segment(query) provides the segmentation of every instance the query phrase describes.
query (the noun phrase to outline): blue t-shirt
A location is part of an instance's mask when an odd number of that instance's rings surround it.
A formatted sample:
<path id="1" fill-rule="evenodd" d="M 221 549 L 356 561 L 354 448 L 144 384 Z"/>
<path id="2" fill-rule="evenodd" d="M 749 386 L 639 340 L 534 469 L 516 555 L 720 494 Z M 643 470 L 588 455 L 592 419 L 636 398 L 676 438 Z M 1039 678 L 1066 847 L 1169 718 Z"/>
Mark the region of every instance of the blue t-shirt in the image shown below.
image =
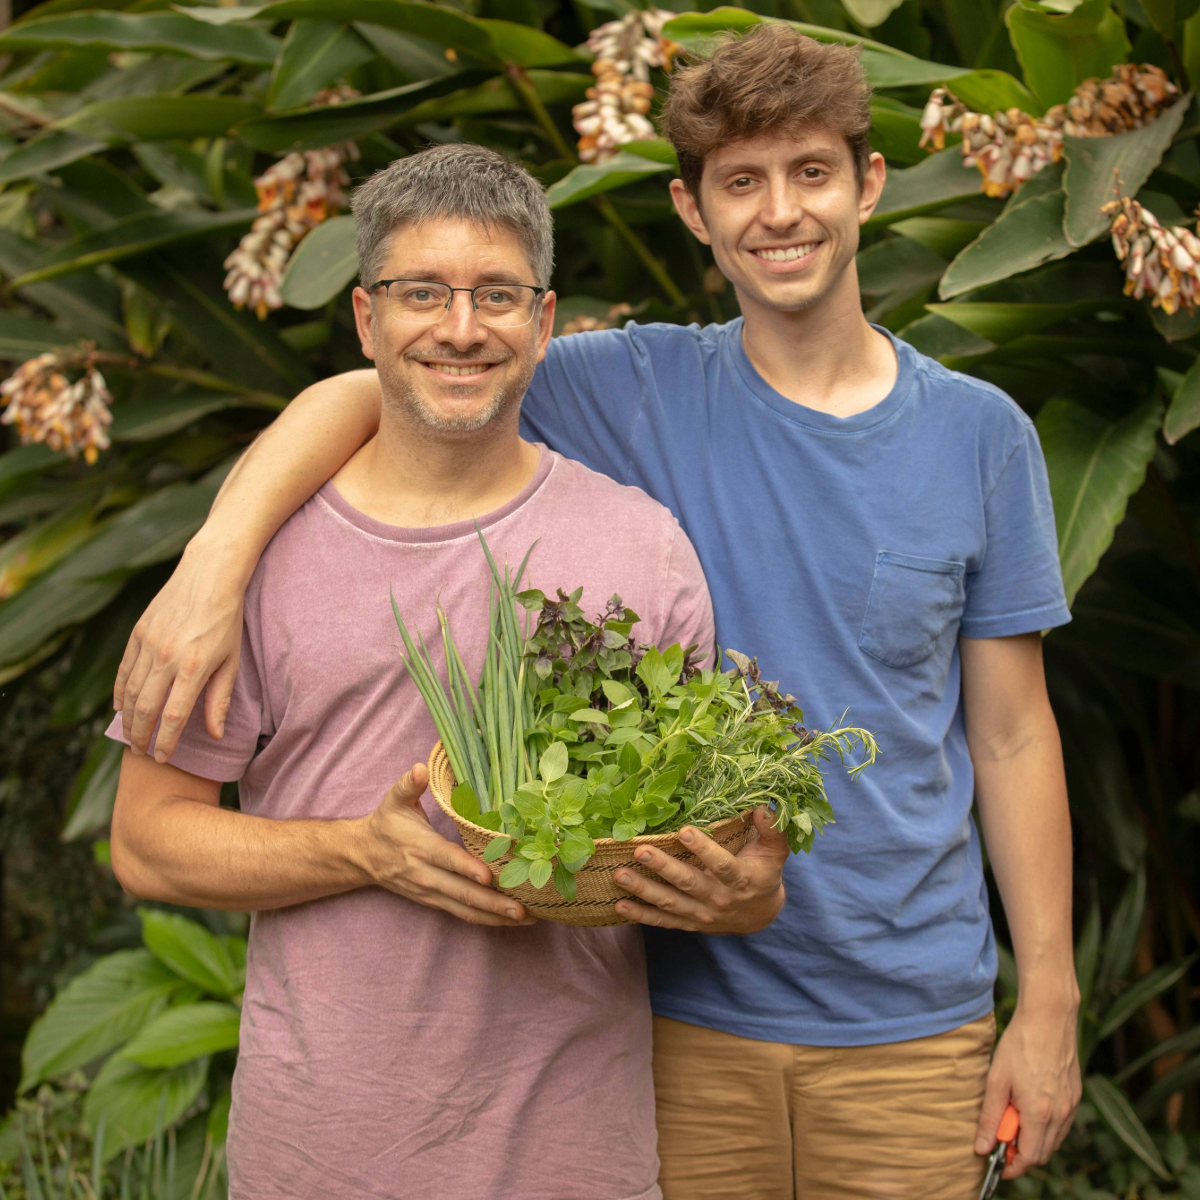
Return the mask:
<path id="1" fill-rule="evenodd" d="M 764 675 L 798 697 L 810 728 L 854 723 L 875 732 L 882 750 L 877 763 L 853 783 L 834 762 L 825 772 L 836 821 L 808 856 L 794 856 L 784 870 L 788 901 L 773 926 L 748 937 L 714 937 L 647 930 L 652 1004 L 659 1014 L 761 1040 L 829 1046 L 894 1042 L 943 1032 L 990 1012 L 996 960 L 978 837 L 972 818 L 973 772 L 964 732 L 958 639 L 999 637 L 1045 629 L 1068 621 L 1044 461 L 1033 424 L 1007 396 L 990 385 L 952 371 L 893 337 L 899 372 L 890 394 L 868 410 L 842 419 L 789 401 L 764 381 L 744 354 L 741 319 L 705 328 L 657 324 L 555 338 L 524 402 L 525 433 L 623 483 L 637 485 L 671 509 L 694 543 L 712 591 L 719 645 L 758 656 Z M 604 513 L 580 514 L 579 520 L 604 522 Z"/>

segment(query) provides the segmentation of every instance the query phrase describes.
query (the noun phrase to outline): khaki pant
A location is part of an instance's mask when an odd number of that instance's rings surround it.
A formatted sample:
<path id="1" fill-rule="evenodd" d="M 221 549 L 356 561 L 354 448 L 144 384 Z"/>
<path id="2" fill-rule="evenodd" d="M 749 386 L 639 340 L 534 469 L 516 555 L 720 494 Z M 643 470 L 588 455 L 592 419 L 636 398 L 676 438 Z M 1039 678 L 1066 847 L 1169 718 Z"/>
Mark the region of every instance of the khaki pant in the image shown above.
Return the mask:
<path id="1" fill-rule="evenodd" d="M 995 1035 L 994 1017 L 990 1016 L 943 1034 L 893 1044 L 844 1048 L 823 1048 L 757 1041 L 661 1017 L 654 1018 L 654 1066 L 662 1189 L 665 1200 L 976 1200 L 986 1164 L 972 1149 Z"/>

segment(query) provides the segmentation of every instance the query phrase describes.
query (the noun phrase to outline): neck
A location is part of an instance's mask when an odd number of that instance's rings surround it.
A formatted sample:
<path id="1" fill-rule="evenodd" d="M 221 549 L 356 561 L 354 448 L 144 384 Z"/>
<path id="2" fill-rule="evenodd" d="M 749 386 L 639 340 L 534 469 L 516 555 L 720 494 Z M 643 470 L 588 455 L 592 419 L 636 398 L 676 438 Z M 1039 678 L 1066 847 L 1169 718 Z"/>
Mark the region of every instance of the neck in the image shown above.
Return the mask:
<path id="1" fill-rule="evenodd" d="M 894 350 L 888 338 L 871 328 L 862 312 L 856 270 L 847 270 L 832 291 L 807 308 L 788 312 L 770 308 L 739 290 L 738 295 L 744 317 L 742 341 L 751 363 L 768 384 L 790 400 L 813 409 L 844 417 L 871 408 L 886 396 L 895 382 L 897 366 Z"/>
<path id="2" fill-rule="evenodd" d="M 498 419 L 483 430 L 468 434 L 448 434 L 406 421 L 385 403 L 378 433 L 334 475 L 334 484 L 348 503 L 365 514 L 384 523 L 409 528 L 429 527 L 482 517 L 507 503 L 522 491 L 534 474 L 540 456 L 536 447 L 518 437 L 518 413 Z"/>

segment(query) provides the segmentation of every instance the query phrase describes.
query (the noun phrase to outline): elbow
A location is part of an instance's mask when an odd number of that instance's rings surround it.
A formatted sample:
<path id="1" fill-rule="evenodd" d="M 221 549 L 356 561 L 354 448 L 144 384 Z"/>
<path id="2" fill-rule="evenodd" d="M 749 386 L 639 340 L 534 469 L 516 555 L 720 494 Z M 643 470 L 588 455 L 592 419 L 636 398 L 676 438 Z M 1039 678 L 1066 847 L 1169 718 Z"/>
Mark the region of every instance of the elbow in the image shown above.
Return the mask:
<path id="1" fill-rule="evenodd" d="M 128 841 L 114 824 L 110 845 L 110 863 L 114 874 L 123 891 L 132 898 L 139 900 L 149 900 L 162 899 L 154 886 L 152 875 L 133 847 L 129 845 Z"/>

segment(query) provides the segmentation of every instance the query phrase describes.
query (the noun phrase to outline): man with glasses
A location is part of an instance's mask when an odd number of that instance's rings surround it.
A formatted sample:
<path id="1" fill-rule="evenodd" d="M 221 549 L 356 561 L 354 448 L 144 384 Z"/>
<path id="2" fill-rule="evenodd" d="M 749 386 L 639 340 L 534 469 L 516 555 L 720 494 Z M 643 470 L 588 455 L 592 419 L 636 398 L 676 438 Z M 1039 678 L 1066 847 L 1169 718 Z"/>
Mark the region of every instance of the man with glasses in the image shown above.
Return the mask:
<path id="1" fill-rule="evenodd" d="M 228 1147 L 232 1200 L 319 1197 L 462 1200 L 658 1200 L 649 1008 L 641 933 L 635 926 L 583 930 L 530 920 L 517 902 L 493 889 L 488 868 L 465 852 L 444 814 L 421 803 L 428 773 L 417 765 L 392 787 L 400 768 L 426 758 L 437 734 L 414 685 L 402 669 L 388 593 L 437 652 L 436 600 L 448 613 L 469 671 L 477 675 L 486 646 L 489 575 L 475 528 L 481 527 L 497 559 L 519 562 L 532 542 L 531 582 L 545 589 L 584 587 L 584 603 L 598 609 L 616 591 L 644 618 L 638 634 L 647 642 L 713 645 L 711 603 L 694 551 L 672 516 L 653 500 L 518 436 L 519 404 L 552 333 L 552 222 L 541 187 L 522 168 L 479 146 L 454 145 L 407 157 L 377 174 L 354 194 L 363 287 L 353 293 L 361 345 L 378 370 L 384 405 L 378 433 L 273 537 L 248 585 L 240 662 L 221 741 L 210 737 L 198 712 L 167 763 L 126 750 L 112 828 L 112 867 L 129 893 L 170 903 L 253 912 Z M 769 923 L 782 903 L 780 875 L 787 848 L 759 819 L 762 836 L 736 862 L 757 884 L 746 904 L 722 904 L 749 931 Z M 219 807 L 221 781 L 240 781 L 241 812 Z M 119 715 L 109 733 L 126 742 Z"/>

